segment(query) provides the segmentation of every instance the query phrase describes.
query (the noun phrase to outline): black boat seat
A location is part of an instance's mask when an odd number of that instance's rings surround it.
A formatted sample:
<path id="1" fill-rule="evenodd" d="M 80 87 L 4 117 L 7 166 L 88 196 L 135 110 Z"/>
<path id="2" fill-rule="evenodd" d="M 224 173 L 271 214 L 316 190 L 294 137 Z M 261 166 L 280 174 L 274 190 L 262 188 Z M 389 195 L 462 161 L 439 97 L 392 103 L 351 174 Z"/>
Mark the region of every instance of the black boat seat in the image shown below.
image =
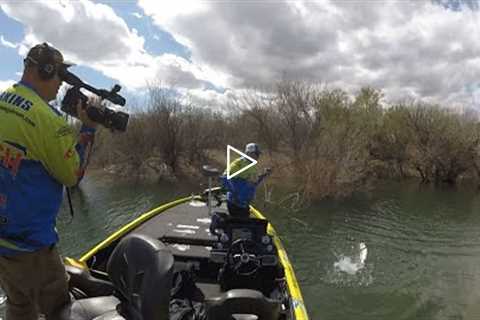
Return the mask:
<path id="1" fill-rule="evenodd" d="M 126 319 L 117 312 L 117 307 L 120 303 L 120 300 L 113 296 L 107 296 L 103 297 L 96 297 L 77 300 L 73 302 L 60 311 L 59 320 L 93 320 L 91 319 L 100 320 L 124 320 Z"/>
<path id="2" fill-rule="evenodd" d="M 168 249 L 161 241 L 142 234 L 130 234 L 121 241 L 114 250 L 107 264 L 107 271 L 122 301 L 122 310 L 129 320 L 169 320 L 170 291 L 172 287 L 174 259 L 172 254 Z"/>
<path id="3" fill-rule="evenodd" d="M 82 295 L 83 294 L 88 297 L 92 297 L 107 296 L 112 295 L 114 291 L 114 287 L 111 282 L 96 278 L 92 275 L 88 269 L 84 269 L 69 265 L 66 265 L 65 268 L 70 277 L 69 284 L 70 289 L 74 294 L 74 296 L 78 289 Z"/>
<path id="4" fill-rule="evenodd" d="M 111 296 L 87 298 L 74 301 L 63 308 L 57 318 L 61 320 L 115 320 L 119 319 L 138 320 L 169 320 L 169 309 L 170 291 L 172 284 L 174 258 L 165 245 L 158 240 L 141 234 L 131 234 L 122 239 L 114 249 L 107 263 L 107 271 L 114 285 L 117 297 Z"/>
<path id="5" fill-rule="evenodd" d="M 229 320 L 233 319 L 242 320 L 252 319 L 252 318 L 260 320 L 279 320 L 281 308 L 281 302 L 267 298 L 259 291 L 247 289 L 233 289 L 223 293 L 222 295 L 206 299 L 207 320 Z"/>

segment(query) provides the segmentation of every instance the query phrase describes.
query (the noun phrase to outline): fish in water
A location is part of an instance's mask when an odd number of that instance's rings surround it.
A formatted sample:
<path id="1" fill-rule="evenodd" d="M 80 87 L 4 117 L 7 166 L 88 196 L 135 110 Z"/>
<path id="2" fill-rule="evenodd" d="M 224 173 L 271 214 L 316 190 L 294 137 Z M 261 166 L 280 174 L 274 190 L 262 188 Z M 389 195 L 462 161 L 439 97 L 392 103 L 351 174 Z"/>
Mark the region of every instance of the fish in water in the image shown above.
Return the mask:
<path id="1" fill-rule="evenodd" d="M 356 251 L 353 256 L 349 256 L 341 255 L 339 256 L 339 260 L 334 263 L 335 270 L 338 270 L 346 273 L 352 275 L 356 274 L 359 270 L 363 269 L 365 265 L 365 261 L 367 257 L 368 251 L 366 244 L 364 242 L 360 242 L 357 246 Z"/>

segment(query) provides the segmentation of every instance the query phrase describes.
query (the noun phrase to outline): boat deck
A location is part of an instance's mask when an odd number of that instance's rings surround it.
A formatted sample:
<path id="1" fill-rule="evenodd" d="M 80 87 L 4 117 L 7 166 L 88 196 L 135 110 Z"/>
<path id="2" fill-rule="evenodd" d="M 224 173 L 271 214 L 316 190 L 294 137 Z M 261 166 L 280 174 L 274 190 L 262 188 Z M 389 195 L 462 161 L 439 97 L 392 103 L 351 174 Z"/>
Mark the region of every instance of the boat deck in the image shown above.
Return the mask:
<path id="1" fill-rule="evenodd" d="M 197 285 L 201 290 L 205 296 L 218 296 L 221 292 L 220 287 L 216 282 L 216 277 L 211 278 L 211 269 L 215 270 L 215 276 L 218 271 L 218 265 L 213 265 L 209 261 L 211 248 L 217 238 L 211 235 L 209 229 L 211 219 L 208 213 L 208 207 L 205 205 L 199 206 L 201 203 L 197 201 L 192 203 L 188 202 L 171 208 L 147 221 L 132 231 L 132 233 L 138 233 L 147 235 L 160 240 L 168 246 L 175 258 L 175 269 L 189 268 L 192 264 L 198 264 L 194 267 L 197 271 Z M 226 212 L 226 206 L 212 208 L 212 211 L 221 212 Z"/>
<path id="2" fill-rule="evenodd" d="M 174 207 L 152 218 L 132 231 L 132 233 L 141 233 L 160 240 L 169 247 L 176 258 L 209 258 L 211 247 L 216 238 L 210 234 L 209 229 L 211 219 L 209 215 L 207 206 L 198 206 L 201 202 L 196 201 L 197 206 L 193 205 L 189 202 Z M 222 212 L 226 212 L 226 207 L 214 207 L 212 211 Z"/>

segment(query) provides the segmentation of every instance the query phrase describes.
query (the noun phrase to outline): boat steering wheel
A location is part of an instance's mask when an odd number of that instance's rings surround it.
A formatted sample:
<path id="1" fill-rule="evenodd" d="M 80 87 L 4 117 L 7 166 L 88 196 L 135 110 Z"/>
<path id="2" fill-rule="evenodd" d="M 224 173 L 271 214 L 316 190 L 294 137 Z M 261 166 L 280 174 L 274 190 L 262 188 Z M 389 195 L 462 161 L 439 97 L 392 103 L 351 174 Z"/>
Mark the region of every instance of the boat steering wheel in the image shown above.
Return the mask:
<path id="1" fill-rule="evenodd" d="M 236 239 L 231 245 L 227 253 L 226 258 L 227 264 L 229 264 L 231 268 L 235 275 L 242 276 L 249 276 L 254 274 L 261 266 L 261 261 L 257 254 L 259 251 L 259 245 L 255 242 L 249 239 Z"/>

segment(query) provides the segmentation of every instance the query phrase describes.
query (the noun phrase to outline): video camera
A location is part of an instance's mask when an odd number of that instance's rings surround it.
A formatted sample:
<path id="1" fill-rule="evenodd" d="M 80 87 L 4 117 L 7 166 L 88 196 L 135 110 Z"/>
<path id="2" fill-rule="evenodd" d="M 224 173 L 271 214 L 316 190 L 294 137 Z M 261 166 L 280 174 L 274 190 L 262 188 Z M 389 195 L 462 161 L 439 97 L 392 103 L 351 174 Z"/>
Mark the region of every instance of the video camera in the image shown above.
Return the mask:
<path id="1" fill-rule="evenodd" d="M 113 129 L 124 132 L 126 129 L 128 123 L 129 115 L 123 112 L 113 110 L 106 107 L 102 108 L 99 108 L 87 105 L 88 97 L 79 90 L 83 88 L 97 95 L 103 100 L 105 99 L 117 105 L 124 106 L 126 101 L 123 97 L 117 93 L 122 89 L 117 83 L 110 91 L 95 88 L 85 83 L 75 75 L 64 68 L 59 74 L 60 78 L 67 83 L 73 86 L 66 93 L 61 104 L 61 110 L 74 117 L 77 117 L 76 105 L 80 99 L 83 105 L 86 109 L 87 114 L 90 119 L 102 125 L 107 128 Z"/>

